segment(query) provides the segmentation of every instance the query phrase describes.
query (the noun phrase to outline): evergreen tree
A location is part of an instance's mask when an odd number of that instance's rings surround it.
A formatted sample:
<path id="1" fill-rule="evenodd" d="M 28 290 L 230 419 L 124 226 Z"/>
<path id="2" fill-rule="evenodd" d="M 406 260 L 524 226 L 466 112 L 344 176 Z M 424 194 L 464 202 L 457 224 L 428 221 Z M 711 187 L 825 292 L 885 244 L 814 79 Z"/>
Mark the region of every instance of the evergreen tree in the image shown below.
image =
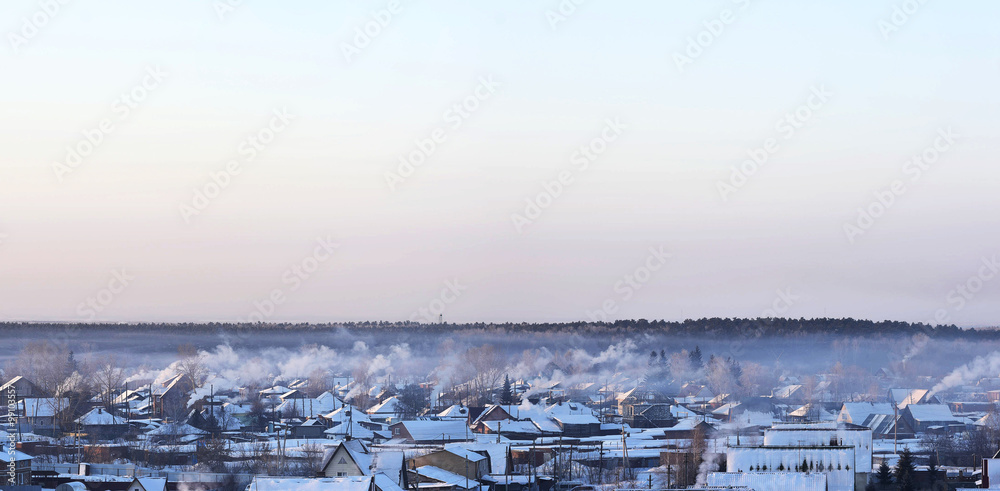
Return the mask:
<path id="1" fill-rule="evenodd" d="M 68 354 L 66 368 L 63 378 L 68 377 L 73 374 L 72 373 L 76 372 L 78 368 L 77 363 L 74 357 L 74 353 L 71 349 Z"/>
<path id="2" fill-rule="evenodd" d="M 513 398 L 513 393 L 511 383 L 508 376 L 505 373 L 503 387 L 501 395 L 501 404 L 505 405 L 509 405 L 514 403 Z"/>
<path id="3" fill-rule="evenodd" d="M 701 369 L 704 365 L 702 357 L 702 353 L 699 346 L 696 346 L 694 350 L 690 352 L 689 356 L 691 364 L 694 369 Z"/>
<path id="4" fill-rule="evenodd" d="M 884 486 L 887 485 L 892 484 L 892 469 L 890 469 L 888 464 L 883 460 L 881 465 L 878 466 L 878 474 L 875 475 L 878 477 L 878 483 Z"/>
<path id="5" fill-rule="evenodd" d="M 915 464 L 912 455 L 907 446 L 902 453 L 895 469 L 895 477 L 901 491 L 914 491 L 914 486 Z"/>

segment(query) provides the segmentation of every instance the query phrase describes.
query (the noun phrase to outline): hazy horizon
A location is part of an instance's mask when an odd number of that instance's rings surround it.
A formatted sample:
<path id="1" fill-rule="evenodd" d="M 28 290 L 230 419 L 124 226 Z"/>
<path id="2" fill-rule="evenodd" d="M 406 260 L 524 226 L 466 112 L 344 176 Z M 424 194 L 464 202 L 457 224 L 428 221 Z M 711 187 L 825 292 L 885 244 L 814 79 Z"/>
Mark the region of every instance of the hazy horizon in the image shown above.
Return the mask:
<path id="1" fill-rule="evenodd" d="M 231 0 L 153 4 L 15 0 L 0 4 L 4 76 L 0 85 L 0 321 L 325 322 L 388 320 L 467 322 L 561 322 L 641 318 L 675 320 L 720 317 L 863 318 L 982 327 L 999 325 L 1000 195 L 997 191 L 1000 118 L 1000 33 L 993 26 L 1000 4 L 924 2 L 907 14 L 904 1 L 803 4 L 788 0 L 692 2 L 509 1 L 501 4 L 389 1 L 263 3 Z M 399 160 L 423 162 L 408 171 Z M 733 177 L 739 166 L 756 171 Z"/>

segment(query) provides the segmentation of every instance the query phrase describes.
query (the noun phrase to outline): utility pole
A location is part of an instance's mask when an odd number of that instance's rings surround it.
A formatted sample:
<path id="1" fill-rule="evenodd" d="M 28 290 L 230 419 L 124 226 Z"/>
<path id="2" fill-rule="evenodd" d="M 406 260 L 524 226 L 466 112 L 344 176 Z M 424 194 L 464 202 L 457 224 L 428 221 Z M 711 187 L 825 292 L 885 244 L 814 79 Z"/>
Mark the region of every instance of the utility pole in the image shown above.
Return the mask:
<path id="1" fill-rule="evenodd" d="M 897 406 L 895 402 L 893 402 L 894 414 L 894 454 L 898 455 L 897 447 L 898 439 L 898 425 Z"/>
<path id="2" fill-rule="evenodd" d="M 621 425 L 622 431 L 622 439 L 623 457 L 624 463 L 623 472 L 626 477 L 626 479 L 630 479 L 631 477 L 627 448 L 626 439 L 626 434 L 624 428 L 624 424 Z"/>

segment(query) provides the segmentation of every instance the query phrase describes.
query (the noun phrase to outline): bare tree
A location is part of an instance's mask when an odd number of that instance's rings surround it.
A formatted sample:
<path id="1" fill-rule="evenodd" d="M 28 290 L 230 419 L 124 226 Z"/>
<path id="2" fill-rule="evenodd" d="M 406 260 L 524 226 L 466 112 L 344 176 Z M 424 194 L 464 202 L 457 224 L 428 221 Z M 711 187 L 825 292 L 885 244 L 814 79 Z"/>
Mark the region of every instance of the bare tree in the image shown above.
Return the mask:
<path id="1" fill-rule="evenodd" d="M 30 381 L 44 393 L 50 395 L 56 392 L 57 387 L 66 378 L 69 359 L 69 352 L 67 348 L 58 346 L 46 340 L 46 341 L 29 342 L 24 346 L 16 359 L 11 362 L 5 373 L 11 377 L 19 375 Z"/>
<path id="2" fill-rule="evenodd" d="M 100 395 L 101 401 L 105 408 L 110 411 L 112 408 L 117 391 L 122 387 L 126 378 L 126 370 L 123 365 L 116 356 L 112 354 L 102 358 L 93 372 L 92 380 L 94 381 L 94 387 Z"/>
<path id="3" fill-rule="evenodd" d="M 302 446 L 303 456 L 304 454 L 303 469 L 303 475 L 306 477 L 316 477 L 322 470 L 322 466 L 324 454 L 324 448 L 320 445 L 316 443 L 308 443 Z M 363 472 L 369 469 L 362 469 Z"/>
<path id="4" fill-rule="evenodd" d="M 480 403 L 493 402 L 493 390 L 497 387 L 507 368 L 508 361 L 502 352 L 492 345 L 484 345 L 477 348 L 471 348 L 462 355 L 463 365 L 471 369 L 472 392 L 478 397 Z"/>
<path id="5" fill-rule="evenodd" d="M 310 373 L 307 386 L 305 391 L 309 396 L 313 398 L 317 397 L 329 389 L 329 375 L 328 371 L 321 368 L 316 368 Z"/>
<path id="6" fill-rule="evenodd" d="M 180 359 L 178 365 L 178 372 L 186 376 L 193 385 L 192 388 L 200 387 L 204 382 L 208 375 L 208 370 L 203 361 L 202 357 L 197 348 L 190 344 L 186 344 L 178 347 L 178 352 Z"/>

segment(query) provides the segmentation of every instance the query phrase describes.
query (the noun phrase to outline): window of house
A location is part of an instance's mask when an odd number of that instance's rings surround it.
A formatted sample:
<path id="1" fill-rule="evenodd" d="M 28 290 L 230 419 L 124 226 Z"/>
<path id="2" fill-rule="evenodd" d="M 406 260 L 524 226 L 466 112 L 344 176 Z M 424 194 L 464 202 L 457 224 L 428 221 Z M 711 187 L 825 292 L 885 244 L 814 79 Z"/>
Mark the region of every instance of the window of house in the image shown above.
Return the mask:
<path id="1" fill-rule="evenodd" d="M 346 472 L 337 472 L 337 477 L 344 477 L 346 476 Z"/>

